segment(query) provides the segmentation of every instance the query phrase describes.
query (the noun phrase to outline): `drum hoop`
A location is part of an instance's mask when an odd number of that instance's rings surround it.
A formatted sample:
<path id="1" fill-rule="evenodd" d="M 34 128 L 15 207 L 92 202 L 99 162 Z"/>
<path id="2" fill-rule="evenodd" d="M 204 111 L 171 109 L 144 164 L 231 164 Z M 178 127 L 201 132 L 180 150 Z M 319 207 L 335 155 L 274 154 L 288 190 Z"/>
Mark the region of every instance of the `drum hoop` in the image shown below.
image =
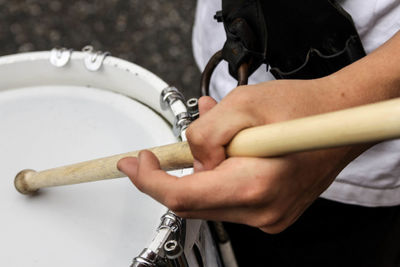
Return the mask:
<path id="1" fill-rule="evenodd" d="M 90 86 L 122 94 L 131 98 L 149 107 L 163 118 L 167 120 L 172 125 L 174 121 L 174 116 L 170 112 L 166 112 L 159 106 L 159 98 L 163 90 L 169 87 L 167 83 L 157 76 L 148 70 L 134 63 L 116 57 L 110 56 L 105 57 L 101 67 L 98 71 L 91 71 L 87 69 L 84 64 L 85 58 L 89 56 L 87 52 L 73 51 L 70 56 L 69 62 L 64 67 L 58 67 L 54 66 L 50 63 L 51 55 L 51 51 L 40 51 L 38 52 L 32 52 L 9 55 L 0 57 L 0 68 L 4 67 L 11 64 L 19 64 L 35 62 L 45 63 L 60 75 L 71 72 L 71 69 L 78 68 L 87 72 L 85 75 L 89 75 L 94 77 L 98 77 L 112 71 L 119 73 L 129 79 L 140 79 L 148 84 L 153 88 L 155 92 L 146 91 L 146 94 L 140 92 L 126 86 L 117 85 L 118 81 L 116 81 L 116 87 L 112 86 L 104 87 L 96 82 L 96 79 L 89 79 L 95 83 L 93 84 L 89 84 Z M 40 80 L 39 85 L 55 85 L 54 81 Z M 63 81 L 61 82 L 67 85 L 71 85 L 69 82 Z M 34 82 L 29 85 L 35 85 L 36 82 Z M 7 90 L 12 88 L 6 86 Z M 40 72 L 40 70 L 36 70 L 35 71 Z"/>

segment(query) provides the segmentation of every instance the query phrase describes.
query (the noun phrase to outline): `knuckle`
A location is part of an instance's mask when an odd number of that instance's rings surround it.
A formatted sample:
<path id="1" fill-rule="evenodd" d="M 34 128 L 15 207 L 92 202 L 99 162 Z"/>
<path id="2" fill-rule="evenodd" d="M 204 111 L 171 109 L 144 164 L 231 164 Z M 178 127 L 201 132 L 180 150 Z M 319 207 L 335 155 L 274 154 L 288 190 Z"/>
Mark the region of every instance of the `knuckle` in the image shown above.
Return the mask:
<path id="1" fill-rule="evenodd" d="M 206 133 L 199 129 L 197 129 L 197 130 L 191 127 L 189 127 L 186 132 L 186 135 L 190 144 L 197 146 L 200 146 L 207 143 L 207 140 Z"/>
<path id="2" fill-rule="evenodd" d="M 245 104 L 248 105 L 254 98 L 253 94 L 249 93 L 250 87 L 252 86 L 238 86 L 233 92 L 231 96 L 231 102 L 237 104 L 237 105 L 241 104 Z"/>
<path id="3" fill-rule="evenodd" d="M 238 107 L 242 107 L 245 103 L 247 106 L 247 102 L 249 99 L 248 95 L 240 92 L 237 92 L 231 96 L 230 103 L 233 106 Z"/>

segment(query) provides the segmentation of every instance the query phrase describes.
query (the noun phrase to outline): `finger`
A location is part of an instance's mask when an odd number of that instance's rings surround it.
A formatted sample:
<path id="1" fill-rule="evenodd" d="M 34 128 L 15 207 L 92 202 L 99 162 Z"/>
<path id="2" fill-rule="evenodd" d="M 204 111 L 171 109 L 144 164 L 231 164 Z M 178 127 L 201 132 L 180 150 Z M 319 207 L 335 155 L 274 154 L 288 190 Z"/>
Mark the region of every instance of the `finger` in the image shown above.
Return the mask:
<path id="1" fill-rule="evenodd" d="M 119 170 L 124 173 L 130 178 L 131 177 L 135 177 L 137 174 L 138 163 L 138 159 L 135 157 L 127 157 L 118 161 L 117 166 L 118 170 Z"/>
<path id="2" fill-rule="evenodd" d="M 269 196 L 264 196 L 257 192 L 260 181 L 255 181 L 255 185 L 248 179 L 253 176 L 252 171 L 258 171 L 261 169 L 255 166 L 264 159 L 250 159 L 250 161 L 242 164 L 238 158 L 230 158 L 215 170 L 196 173 L 179 178 L 168 174 L 161 170 L 157 159 L 150 151 L 142 151 L 139 156 L 139 162 L 138 171 L 136 177 L 130 177 L 133 182 L 142 192 L 146 193 L 169 208 L 175 211 L 191 211 L 233 207 L 247 205 L 259 205 L 262 201 L 269 202 Z"/>
<path id="3" fill-rule="evenodd" d="M 206 96 L 204 96 L 199 99 L 199 111 L 201 117 L 203 115 L 207 112 L 213 108 L 217 103 L 212 97 Z"/>
<path id="4" fill-rule="evenodd" d="M 194 210 L 204 208 L 224 206 L 229 199 L 226 195 L 222 194 L 221 187 L 218 183 L 219 173 L 207 171 L 186 176 L 178 178 L 167 173 L 160 169 L 159 163 L 155 155 L 148 151 L 144 151 L 139 154 L 138 169 L 136 177 L 130 177 L 139 190 L 149 195 L 169 208 L 173 210 Z"/>
<path id="5" fill-rule="evenodd" d="M 199 112 L 200 116 L 202 116 L 207 112 L 213 108 L 217 103 L 212 97 L 206 96 L 204 96 L 199 99 Z M 194 172 L 204 171 L 205 169 L 203 165 L 199 160 L 195 159 L 194 158 L 193 166 Z"/>
<path id="6" fill-rule="evenodd" d="M 136 176 L 130 177 L 132 181 L 139 190 L 149 195 L 158 201 L 165 204 L 165 196 L 168 191 L 167 189 L 171 187 L 177 181 L 177 177 L 168 174 L 161 169 L 159 161 L 155 155 L 151 151 L 144 150 L 139 153 L 137 169 Z"/>
<path id="7" fill-rule="evenodd" d="M 201 99 L 200 105 L 204 107 L 206 112 L 202 112 L 201 117 L 190 125 L 186 133 L 192 153 L 195 159 L 200 163 L 199 166 L 203 169 L 209 170 L 214 168 L 226 158 L 225 151 L 225 145 L 227 145 L 236 133 L 245 128 L 256 125 L 254 117 L 248 112 L 243 112 L 240 107 L 244 105 L 248 107 L 248 103 L 237 103 L 241 96 L 242 95 L 230 97 L 228 97 L 216 105 L 210 98 Z M 245 92 L 245 90 L 240 90 L 241 92 Z M 211 106 L 213 107 L 207 110 Z"/>
<path id="8" fill-rule="evenodd" d="M 243 114 L 240 114 L 223 109 L 222 109 L 217 105 L 195 121 L 190 125 L 186 133 L 192 154 L 196 160 L 200 162 L 204 169 L 209 170 L 214 168 L 217 166 L 226 158 L 225 147 L 237 132 L 247 127 L 246 123 L 247 119 L 243 119 Z M 228 113 L 232 116 L 223 115 L 223 113 Z"/>

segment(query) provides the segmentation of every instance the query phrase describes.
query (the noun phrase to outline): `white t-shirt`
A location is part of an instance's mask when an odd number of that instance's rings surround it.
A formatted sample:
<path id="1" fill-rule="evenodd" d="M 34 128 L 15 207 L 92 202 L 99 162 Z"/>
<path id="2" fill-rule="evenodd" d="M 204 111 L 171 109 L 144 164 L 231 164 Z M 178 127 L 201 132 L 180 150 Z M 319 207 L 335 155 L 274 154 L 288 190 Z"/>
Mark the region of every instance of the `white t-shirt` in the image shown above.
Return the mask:
<path id="1" fill-rule="evenodd" d="M 351 163 L 341 172 L 333 183 L 321 196 L 325 198 L 351 204 L 356 204 L 366 206 L 387 206 L 400 205 L 400 140 L 382 142 L 368 150 Z M 352 15 L 366 52 L 369 53 L 393 36 L 400 28 L 400 0 L 339 0 L 339 2 L 346 11 Z M 217 10 L 221 10 L 221 0 L 198 0 L 192 40 L 194 55 L 199 68 L 203 70 L 210 57 L 217 51 L 221 49 L 226 39 L 222 23 L 216 22 L 213 17 Z M 210 95 L 220 101 L 228 92 L 234 88 L 237 82 L 229 75 L 227 63 L 223 61 L 214 72 L 210 86 Z M 249 83 L 253 84 L 273 79 L 272 75 L 266 71 L 265 66 L 261 66 L 249 79 Z"/>

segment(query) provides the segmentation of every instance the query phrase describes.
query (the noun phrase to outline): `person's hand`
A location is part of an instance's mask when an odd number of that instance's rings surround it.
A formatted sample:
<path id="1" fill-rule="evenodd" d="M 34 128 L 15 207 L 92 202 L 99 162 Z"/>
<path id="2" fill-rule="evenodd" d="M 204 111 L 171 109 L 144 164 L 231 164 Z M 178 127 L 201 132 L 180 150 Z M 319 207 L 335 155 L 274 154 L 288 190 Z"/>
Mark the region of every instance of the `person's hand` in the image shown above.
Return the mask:
<path id="1" fill-rule="evenodd" d="M 182 217 L 195 218 L 242 223 L 257 227 L 269 233 L 280 232 L 294 222 L 304 211 L 330 184 L 343 167 L 354 157 L 353 151 L 348 148 L 294 154 L 288 156 L 265 159 L 261 158 L 225 158 L 224 147 L 238 131 L 245 128 L 333 110 L 339 108 L 332 98 L 328 98 L 332 103 L 321 102 L 322 96 L 328 88 L 325 80 L 312 80 L 308 81 L 275 81 L 252 86 L 245 86 L 237 88 L 218 105 L 209 97 L 200 99 L 200 118 L 189 127 L 187 135 L 192 152 L 195 158 L 195 174 L 179 178 L 169 175 L 161 170 L 157 158 L 149 151 L 140 152 L 139 158 L 127 158 L 120 161 L 118 165 L 119 169 L 128 175 L 137 187 L 168 207 Z"/>
<path id="2" fill-rule="evenodd" d="M 280 232 L 294 222 L 304 211 L 330 184 L 341 170 L 352 160 L 366 149 L 368 145 L 301 153 L 272 158 L 225 158 L 224 147 L 236 133 L 245 128 L 336 110 L 395 97 L 399 97 L 400 75 L 399 58 L 400 32 L 390 40 L 368 56 L 325 78 L 313 80 L 284 80 L 237 88 L 218 104 L 210 98 L 201 98 L 200 103 L 201 117 L 190 126 L 187 133 L 191 149 L 195 159 L 195 173 L 181 178 L 173 177 L 160 170 L 158 161 L 153 154 L 147 151 L 140 152 L 139 158 L 128 158 L 121 160 L 118 164 L 119 169 L 128 175 L 138 188 L 162 203 L 182 217 L 207 219 L 242 223 L 257 227 L 269 233 Z"/>

